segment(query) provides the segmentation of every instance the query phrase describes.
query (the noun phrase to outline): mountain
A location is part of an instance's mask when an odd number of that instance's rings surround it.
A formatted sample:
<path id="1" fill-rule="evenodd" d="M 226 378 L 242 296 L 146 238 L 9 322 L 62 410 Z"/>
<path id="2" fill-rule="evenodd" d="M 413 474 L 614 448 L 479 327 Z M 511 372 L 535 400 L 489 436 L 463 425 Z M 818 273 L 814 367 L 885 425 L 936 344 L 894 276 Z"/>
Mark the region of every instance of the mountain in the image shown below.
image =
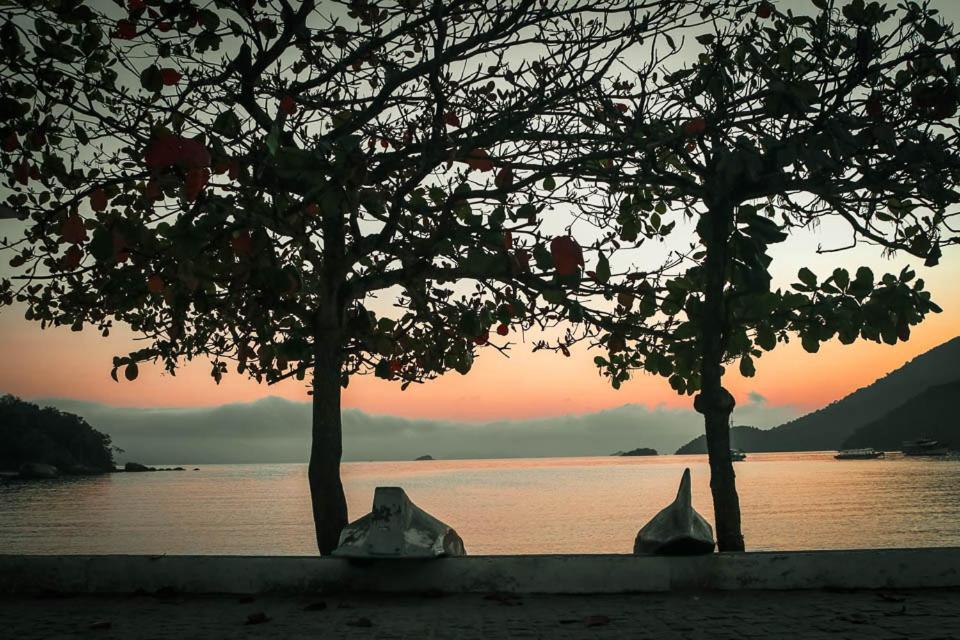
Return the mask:
<path id="1" fill-rule="evenodd" d="M 945 384 L 960 379 L 960 335 L 922 354 L 874 382 L 820 409 L 767 431 L 747 431 L 739 426 L 732 429 L 733 446 L 750 452 L 838 450 L 857 429 L 880 418 L 933 386 Z M 701 436 L 682 447 L 677 452 L 695 453 L 706 450 Z"/>
<path id="2" fill-rule="evenodd" d="M 960 379 L 948 384 L 933 386 L 885 415 L 881 418 L 859 428 L 843 442 L 842 448 L 854 448 L 871 447 L 878 450 L 899 450 L 903 441 L 925 437 L 938 440 L 954 448 L 960 448 L 960 423 L 956 416 L 957 404 L 960 399 Z"/>
<path id="3" fill-rule="evenodd" d="M 733 426 L 730 432 L 731 448 L 749 452 L 762 451 L 765 443 L 764 438 L 769 431 L 750 426 Z M 676 451 L 676 455 L 707 454 L 707 449 L 705 436 L 701 435 L 682 446 Z"/>

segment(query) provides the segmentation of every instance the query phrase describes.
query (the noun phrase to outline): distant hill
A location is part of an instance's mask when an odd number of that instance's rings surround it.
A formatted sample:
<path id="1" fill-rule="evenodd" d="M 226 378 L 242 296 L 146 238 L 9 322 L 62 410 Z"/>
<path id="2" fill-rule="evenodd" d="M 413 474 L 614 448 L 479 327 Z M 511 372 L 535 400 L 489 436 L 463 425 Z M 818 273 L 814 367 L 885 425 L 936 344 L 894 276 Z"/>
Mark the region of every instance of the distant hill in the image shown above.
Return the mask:
<path id="1" fill-rule="evenodd" d="M 745 427 L 735 427 L 731 432 L 732 446 L 750 452 L 836 450 L 842 447 L 845 440 L 861 427 L 881 418 L 891 411 L 930 388 L 960 379 L 960 337 L 956 337 L 920 355 L 866 387 L 862 388 L 823 408 L 767 431 L 755 430 Z M 680 448 L 677 453 L 706 452 L 702 436 Z"/>
<path id="2" fill-rule="evenodd" d="M 764 437 L 769 431 L 750 426 L 733 426 L 731 430 L 731 448 L 748 452 L 763 451 Z M 676 455 L 703 454 L 707 453 L 706 437 L 701 435 L 681 447 L 676 451 Z"/>
<path id="3" fill-rule="evenodd" d="M 39 463 L 56 466 L 60 471 L 71 473 L 107 472 L 114 470 L 113 449 L 110 437 L 94 429 L 82 417 L 49 407 L 43 408 L 10 395 L 0 397 L 0 470 L 15 470 L 25 463 Z"/>
<path id="4" fill-rule="evenodd" d="M 899 450 L 903 441 L 926 437 L 940 441 L 955 449 L 960 449 L 960 419 L 957 415 L 958 403 L 960 403 L 960 379 L 951 383 L 932 387 L 898 407 L 881 418 L 859 428 L 843 442 L 842 448 L 851 448 L 871 447 L 878 450 Z"/>

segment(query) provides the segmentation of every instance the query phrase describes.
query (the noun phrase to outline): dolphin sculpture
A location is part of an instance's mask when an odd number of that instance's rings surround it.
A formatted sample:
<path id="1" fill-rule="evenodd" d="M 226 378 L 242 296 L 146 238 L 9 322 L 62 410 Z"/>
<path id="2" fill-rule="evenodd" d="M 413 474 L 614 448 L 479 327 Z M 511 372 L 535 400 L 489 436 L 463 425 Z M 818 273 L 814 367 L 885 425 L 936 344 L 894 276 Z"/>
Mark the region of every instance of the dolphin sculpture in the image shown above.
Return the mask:
<path id="1" fill-rule="evenodd" d="M 712 527 L 692 506 L 690 469 L 686 468 L 683 474 L 677 495 L 673 503 L 660 511 L 638 532 L 634 546 L 634 554 L 681 555 L 697 555 L 711 553 L 715 546 Z"/>
<path id="2" fill-rule="evenodd" d="M 442 556 L 466 556 L 462 539 L 454 529 L 417 507 L 400 487 L 376 487 L 371 512 L 346 526 L 341 533 L 338 547 L 333 552 L 334 556 L 353 558 L 432 558 Z"/>

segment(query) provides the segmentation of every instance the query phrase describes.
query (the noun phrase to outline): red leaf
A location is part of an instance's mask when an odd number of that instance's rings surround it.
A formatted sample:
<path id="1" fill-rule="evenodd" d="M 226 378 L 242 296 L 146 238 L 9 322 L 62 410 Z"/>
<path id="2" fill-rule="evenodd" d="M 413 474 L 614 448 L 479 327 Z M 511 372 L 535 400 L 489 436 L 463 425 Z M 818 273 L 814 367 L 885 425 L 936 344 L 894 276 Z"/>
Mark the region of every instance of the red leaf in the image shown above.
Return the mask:
<path id="1" fill-rule="evenodd" d="M 181 73 L 174 69 L 170 68 L 163 68 L 160 72 L 163 85 L 168 86 L 176 85 L 180 81 L 182 77 Z"/>
<path id="2" fill-rule="evenodd" d="M 168 32 L 172 27 L 171 22 L 167 21 L 162 21 L 157 24 L 158 30 L 162 32 Z"/>
<path id="3" fill-rule="evenodd" d="M 315 203 L 309 203 L 304 206 L 303 211 L 304 214 L 311 217 L 317 216 L 319 213 L 319 206 Z"/>
<path id="4" fill-rule="evenodd" d="M 494 181 L 497 187 L 503 189 L 509 188 L 514 183 L 514 174 L 511 168 L 507 167 L 503 167 L 497 174 Z"/>
<path id="5" fill-rule="evenodd" d="M 60 232 L 63 240 L 71 244 L 79 244 L 83 242 L 87 239 L 87 233 L 82 219 L 76 214 L 70 214 L 61 226 Z"/>
<path id="6" fill-rule="evenodd" d="M 629 107 L 628 105 L 621 103 L 614 103 L 614 108 L 622 113 L 626 113 L 628 111 Z"/>
<path id="7" fill-rule="evenodd" d="M 478 170 L 482 172 L 488 172 L 493 170 L 494 166 L 486 149 L 479 148 L 470 151 L 465 158 L 459 161 L 466 163 L 472 170 Z"/>
<path id="8" fill-rule="evenodd" d="M 28 162 L 24 159 L 18 164 L 17 164 L 14 170 L 14 177 L 16 181 L 25 186 L 28 185 L 31 173 L 31 168 Z"/>
<path id="9" fill-rule="evenodd" d="M 704 133 L 707 127 L 705 120 L 701 117 L 696 117 L 686 122 L 683 126 L 683 130 L 686 135 L 691 137 L 698 136 Z"/>
<path id="10" fill-rule="evenodd" d="M 153 274 L 148 277 L 147 286 L 148 291 L 153 294 L 161 294 L 165 288 L 165 284 L 162 278 L 158 274 Z"/>
<path id="11" fill-rule="evenodd" d="M 513 239 L 511 231 L 505 231 L 502 238 L 502 245 L 505 250 L 510 250 L 512 247 L 512 241 Z"/>
<path id="12" fill-rule="evenodd" d="M 288 116 L 291 116 L 295 114 L 297 109 L 297 105 L 292 95 L 284 95 L 281 99 L 279 105 L 280 111 Z"/>
<path id="13" fill-rule="evenodd" d="M 208 182 L 210 177 L 210 171 L 206 168 L 192 168 L 187 173 L 183 190 L 184 198 L 189 202 L 194 202 Z"/>
<path id="14" fill-rule="evenodd" d="M 509 328 L 508 325 L 501 323 L 497 328 L 496 332 L 497 330 L 498 335 L 503 336 L 507 336 L 509 332 Z"/>
<path id="15" fill-rule="evenodd" d="M 76 269 L 79 265 L 82 259 L 83 253 L 81 249 L 76 245 L 71 245 L 67 250 L 61 261 L 62 269 L 70 271 Z"/>
<path id="16" fill-rule="evenodd" d="M 773 9 L 772 5 L 768 2 L 764 1 L 758 4 L 756 10 L 756 14 L 759 18 L 763 19 L 767 19 L 771 17 Z"/>
<path id="17" fill-rule="evenodd" d="M 201 142 L 171 134 L 163 134 L 152 140 L 145 150 L 144 157 L 147 168 L 156 173 L 173 165 L 185 170 L 211 166 L 211 157 L 209 152 Z"/>
<path id="18" fill-rule="evenodd" d="M 474 343 L 480 346 L 487 344 L 489 341 L 489 331 L 485 330 L 479 335 L 474 338 Z"/>
<path id="19" fill-rule="evenodd" d="M 150 179 L 147 183 L 144 194 L 148 199 L 153 200 L 158 200 L 162 198 L 162 191 L 158 182 L 154 179 Z"/>
<path id="20" fill-rule="evenodd" d="M 115 30 L 113 34 L 114 37 L 120 39 L 133 39 L 136 35 L 137 32 L 135 23 L 126 19 L 122 19 L 117 21 Z"/>
<path id="21" fill-rule="evenodd" d="M 125 262 L 129 257 L 129 246 L 123 234 L 115 230 L 112 235 L 112 243 L 115 262 L 119 264 Z"/>
<path id="22" fill-rule="evenodd" d="M 454 127 L 460 127 L 461 123 L 459 118 L 457 114 L 452 112 L 447 112 L 444 117 L 444 121 L 446 125 Z"/>
<path id="23" fill-rule="evenodd" d="M 20 147 L 19 139 L 15 133 L 11 132 L 4 138 L 3 145 L 3 150 L 8 153 L 12 152 L 16 150 Z"/>
<path id="24" fill-rule="evenodd" d="M 135 12 L 144 9 L 145 5 L 146 4 L 144 0 L 129 0 L 127 5 L 130 12 Z"/>
<path id="25" fill-rule="evenodd" d="M 562 276 L 575 274 L 579 266 L 584 266 L 584 260 L 582 250 L 576 240 L 568 236 L 562 236 L 552 239 L 550 249 L 557 273 Z"/>
<path id="26" fill-rule="evenodd" d="M 92 210 L 97 212 L 104 211 L 107 207 L 109 199 L 104 189 L 100 188 L 91 193 L 89 198 Z"/>

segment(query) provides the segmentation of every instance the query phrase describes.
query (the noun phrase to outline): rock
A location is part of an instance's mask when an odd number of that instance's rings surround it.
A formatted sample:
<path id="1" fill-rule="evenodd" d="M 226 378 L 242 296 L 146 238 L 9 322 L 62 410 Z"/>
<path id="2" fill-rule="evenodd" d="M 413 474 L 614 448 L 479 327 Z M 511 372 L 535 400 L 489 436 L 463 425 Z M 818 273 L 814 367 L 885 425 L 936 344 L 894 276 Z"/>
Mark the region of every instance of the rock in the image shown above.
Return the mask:
<path id="1" fill-rule="evenodd" d="M 430 558 L 442 556 L 461 556 L 466 555 L 462 539 L 451 527 L 440 521 L 413 504 L 401 487 L 376 487 L 372 512 L 346 526 L 341 533 L 339 545 L 332 555 L 353 558 Z"/>
<path id="2" fill-rule="evenodd" d="M 257 612 L 248 615 L 245 624 L 248 625 L 253 625 L 262 624 L 267 622 L 271 620 L 264 612 Z"/>
<path id="3" fill-rule="evenodd" d="M 82 464 L 78 464 L 67 467 L 62 471 L 68 475 L 98 475 L 105 472 L 103 470 L 97 469 Z"/>
<path id="4" fill-rule="evenodd" d="M 174 468 L 171 470 L 178 471 L 183 471 L 186 469 L 182 467 L 180 467 L 179 466 Z"/>
<path id="5" fill-rule="evenodd" d="M 128 472 L 144 472 L 148 471 L 153 470 L 145 465 L 135 462 L 127 462 L 124 466 L 124 470 Z"/>
<path id="6" fill-rule="evenodd" d="M 48 464 L 32 462 L 24 462 L 19 469 L 19 477 L 25 479 L 50 479 L 59 477 L 60 473 L 57 467 Z"/>
<path id="7" fill-rule="evenodd" d="M 434 459 L 431 455 L 427 454 L 419 457 L 415 458 L 415 461 L 427 461 L 434 460 Z"/>
<path id="8" fill-rule="evenodd" d="M 712 553 L 715 545 L 712 527 L 692 506 L 691 483 L 690 471 L 688 467 L 683 474 L 675 501 L 657 514 L 637 533 L 633 554 L 684 555 L 695 555 Z"/>
<path id="9" fill-rule="evenodd" d="M 619 456 L 657 456 L 658 452 L 654 449 L 650 448 L 638 448 L 628 451 L 620 451 L 612 455 Z"/>

